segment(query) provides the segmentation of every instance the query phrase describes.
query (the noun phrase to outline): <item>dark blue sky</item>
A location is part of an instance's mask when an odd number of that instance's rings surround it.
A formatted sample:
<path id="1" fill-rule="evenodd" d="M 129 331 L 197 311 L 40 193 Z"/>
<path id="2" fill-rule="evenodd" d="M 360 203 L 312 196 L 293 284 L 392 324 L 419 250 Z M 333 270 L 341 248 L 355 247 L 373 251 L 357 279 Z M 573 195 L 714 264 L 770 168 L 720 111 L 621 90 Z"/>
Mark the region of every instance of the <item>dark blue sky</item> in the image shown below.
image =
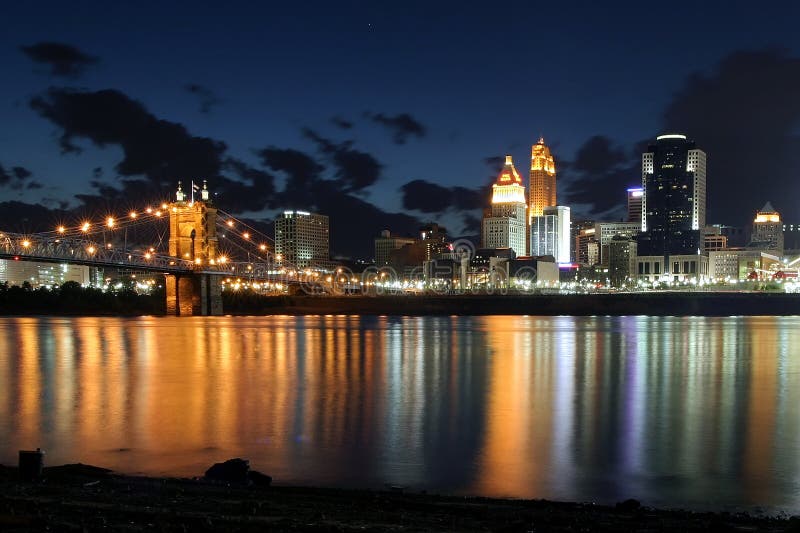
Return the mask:
<path id="1" fill-rule="evenodd" d="M 91 179 L 121 188 L 116 168 L 124 151 L 115 141 L 100 147 L 90 131 L 71 132 L 72 142 L 84 151 L 62 155 L 58 140 L 68 126 L 29 104 L 50 87 L 97 91 L 111 88 L 138 102 L 154 117 L 185 126 L 189 134 L 225 142 L 225 155 L 270 173 L 279 192 L 286 175 L 255 154 L 264 147 L 293 148 L 313 156 L 332 173 L 335 167 L 302 129 L 307 127 L 333 144 L 352 139 L 351 148 L 374 157 L 382 166 L 376 183 L 349 192 L 385 212 L 405 212 L 421 220 L 442 219 L 455 234 L 472 231 L 479 212 L 467 201 L 463 209 L 415 211 L 416 199 L 405 197 L 399 188 L 413 180 L 478 191 L 492 171 L 485 158 L 511 153 L 524 175 L 531 145 L 541 134 L 554 149 L 559 170 L 559 201 L 581 213 L 614 216 L 615 198 L 624 199 L 624 185 L 638 182 L 637 144 L 672 126 L 687 132 L 709 152 L 709 206 L 712 221 L 740 223 L 767 199 L 792 216 L 800 216 L 793 204 L 775 196 L 792 174 L 749 177 L 774 182 L 771 198 L 741 198 L 741 204 L 731 208 L 732 196 L 714 192 L 737 178 L 730 174 L 747 136 L 779 127 L 786 172 L 795 171 L 799 111 L 791 102 L 783 110 L 781 98 L 800 100 L 798 8 L 790 3 L 678 2 L 459 3 L 307 2 L 221 4 L 205 7 L 195 3 L 111 3 L 7 4 L 1 7 L 0 61 L 5 70 L 0 89 L 0 166 L 26 168 L 43 188 L 0 188 L 0 200 L 69 200 L 71 207 L 81 204 L 72 195 L 92 193 Z M 44 42 L 65 43 L 96 59 L 77 76 L 53 76 L 47 63 L 35 63 L 19 48 Z M 388 118 L 406 114 L 425 129 L 397 144 L 393 131 L 375 120 L 376 113 Z M 345 130 L 330 122 L 333 116 L 354 124 Z M 285 200 L 276 200 L 270 208 L 250 216 L 265 217 Z M 303 208 L 301 194 L 284 201 Z M 202 95 L 185 90 L 190 83 L 200 86 Z M 716 107 L 703 119 L 705 101 Z M 753 153 L 753 159 L 769 158 L 770 153 Z M 688 81 L 694 72 L 702 83 Z"/>

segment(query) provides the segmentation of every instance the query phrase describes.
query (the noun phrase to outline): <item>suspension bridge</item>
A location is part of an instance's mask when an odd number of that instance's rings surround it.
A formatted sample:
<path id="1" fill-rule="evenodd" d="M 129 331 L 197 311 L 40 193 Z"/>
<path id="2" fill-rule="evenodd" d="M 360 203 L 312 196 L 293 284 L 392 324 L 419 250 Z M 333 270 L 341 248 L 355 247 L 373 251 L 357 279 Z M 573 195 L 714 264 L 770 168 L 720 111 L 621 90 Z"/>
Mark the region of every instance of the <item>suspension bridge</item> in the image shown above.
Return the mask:
<path id="1" fill-rule="evenodd" d="M 164 275 L 167 314 L 181 316 L 222 314 L 221 288 L 223 279 L 235 278 L 281 286 L 314 284 L 324 268 L 317 265 L 295 266 L 274 252 L 274 240 L 245 222 L 218 208 L 211 202 L 206 182 L 199 192 L 199 200 L 185 193 L 179 182 L 175 200 L 116 215 L 109 214 L 99 220 L 82 220 L 72 224 L 60 224 L 50 231 L 27 234 L 0 230 L 0 259 L 37 262 L 81 265 L 107 269 L 117 269 Z M 149 246 L 127 241 L 129 233 L 138 233 L 154 226 L 164 230 L 166 224 L 166 237 Z"/>

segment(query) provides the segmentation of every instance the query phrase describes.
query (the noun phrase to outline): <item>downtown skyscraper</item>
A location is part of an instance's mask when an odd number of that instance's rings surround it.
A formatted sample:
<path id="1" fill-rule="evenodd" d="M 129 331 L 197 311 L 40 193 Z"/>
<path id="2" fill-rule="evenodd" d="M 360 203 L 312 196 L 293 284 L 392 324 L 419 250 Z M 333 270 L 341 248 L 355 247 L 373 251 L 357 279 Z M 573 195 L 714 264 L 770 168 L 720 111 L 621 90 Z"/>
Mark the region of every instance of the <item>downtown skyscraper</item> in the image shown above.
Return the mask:
<path id="1" fill-rule="evenodd" d="M 482 225 L 482 248 L 512 248 L 517 256 L 522 256 L 526 254 L 526 242 L 527 230 L 525 192 L 521 177 L 514 166 L 511 155 L 506 155 L 504 166 L 492 188 L 491 206 L 485 210 Z"/>
<path id="2" fill-rule="evenodd" d="M 653 265 L 659 272 L 647 271 L 639 274 L 659 275 L 664 279 L 677 280 L 685 277 L 705 274 L 704 260 L 688 257 L 702 255 L 703 241 L 702 233 L 706 223 L 706 154 L 683 134 L 660 135 L 642 156 L 642 208 L 641 233 L 638 239 L 638 255 L 658 258 L 659 266 Z M 646 261 L 643 266 L 648 270 Z"/>
<path id="3" fill-rule="evenodd" d="M 529 189 L 529 224 L 534 217 L 543 215 L 546 207 L 556 206 L 556 173 L 554 159 L 549 148 L 541 137 L 532 147 Z"/>

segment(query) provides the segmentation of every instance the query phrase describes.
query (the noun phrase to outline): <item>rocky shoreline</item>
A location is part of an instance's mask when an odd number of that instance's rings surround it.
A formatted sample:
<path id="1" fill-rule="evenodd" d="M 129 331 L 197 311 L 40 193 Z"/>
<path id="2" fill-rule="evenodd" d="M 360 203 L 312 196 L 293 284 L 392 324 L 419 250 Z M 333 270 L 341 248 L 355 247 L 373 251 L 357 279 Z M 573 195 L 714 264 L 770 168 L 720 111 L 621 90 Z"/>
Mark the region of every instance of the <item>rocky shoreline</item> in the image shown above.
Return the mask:
<path id="1" fill-rule="evenodd" d="M 471 498 L 404 492 L 400 487 L 389 487 L 384 491 L 275 486 L 265 483 L 237 483 L 203 478 L 183 479 L 142 477 L 119 475 L 102 468 L 79 464 L 45 468 L 38 481 L 21 482 L 17 467 L 0 467 L 0 531 L 132 531 L 331 531 L 335 532 L 420 531 L 549 531 L 564 532 L 587 531 L 800 531 L 800 517 L 775 517 L 738 514 L 651 509 L 632 499 L 613 506 L 533 500 Z"/>

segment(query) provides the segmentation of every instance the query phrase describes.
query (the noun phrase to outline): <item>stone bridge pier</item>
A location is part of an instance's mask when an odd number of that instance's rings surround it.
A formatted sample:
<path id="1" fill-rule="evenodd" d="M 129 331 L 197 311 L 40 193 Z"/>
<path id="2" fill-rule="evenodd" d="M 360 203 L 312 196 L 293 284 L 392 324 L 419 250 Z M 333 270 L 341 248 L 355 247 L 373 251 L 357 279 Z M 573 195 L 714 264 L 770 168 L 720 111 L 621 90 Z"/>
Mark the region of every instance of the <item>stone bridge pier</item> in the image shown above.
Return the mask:
<path id="1" fill-rule="evenodd" d="M 221 276 L 198 273 L 188 273 L 186 274 L 166 274 L 166 314 L 172 316 L 219 316 L 223 314 L 221 290 Z"/>

